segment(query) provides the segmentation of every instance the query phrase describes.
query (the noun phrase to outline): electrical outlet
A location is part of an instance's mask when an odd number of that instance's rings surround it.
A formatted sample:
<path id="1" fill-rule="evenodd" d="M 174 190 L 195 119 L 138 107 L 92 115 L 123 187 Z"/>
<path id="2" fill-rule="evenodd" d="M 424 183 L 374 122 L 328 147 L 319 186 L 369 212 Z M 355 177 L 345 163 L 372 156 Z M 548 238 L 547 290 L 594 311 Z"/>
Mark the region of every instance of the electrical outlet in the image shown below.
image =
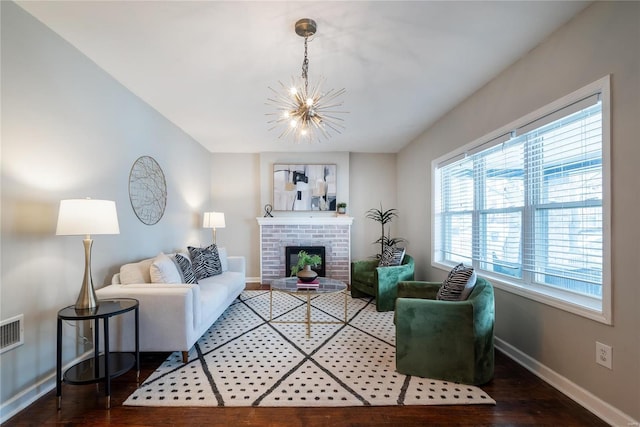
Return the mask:
<path id="1" fill-rule="evenodd" d="M 596 363 L 597 363 L 609 369 L 612 369 L 612 347 L 610 346 L 596 341 Z"/>

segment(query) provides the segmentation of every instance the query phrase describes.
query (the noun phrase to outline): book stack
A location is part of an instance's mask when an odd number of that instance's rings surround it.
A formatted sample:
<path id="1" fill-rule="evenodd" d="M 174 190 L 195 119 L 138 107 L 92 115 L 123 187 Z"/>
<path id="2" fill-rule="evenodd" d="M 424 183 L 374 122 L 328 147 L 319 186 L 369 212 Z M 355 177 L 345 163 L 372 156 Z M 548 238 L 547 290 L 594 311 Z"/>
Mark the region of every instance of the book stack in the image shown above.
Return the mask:
<path id="1" fill-rule="evenodd" d="M 317 278 L 312 281 L 308 282 L 304 282 L 300 280 L 298 280 L 297 284 L 297 288 L 300 289 L 316 289 L 318 288 L 320 283 L 318 278 Z"/>

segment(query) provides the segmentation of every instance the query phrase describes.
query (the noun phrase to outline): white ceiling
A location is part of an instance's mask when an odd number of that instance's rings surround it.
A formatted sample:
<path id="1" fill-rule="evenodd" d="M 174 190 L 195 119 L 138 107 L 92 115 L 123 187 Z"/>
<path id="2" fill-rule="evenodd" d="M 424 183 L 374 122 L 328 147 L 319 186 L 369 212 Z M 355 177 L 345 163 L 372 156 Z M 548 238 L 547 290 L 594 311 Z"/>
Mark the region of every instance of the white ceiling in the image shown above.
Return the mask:
<path id="1" fill-rule="evenodd" d="M 91 59 L 116 79 L 212 152 L 234 152 L 238 153 L 312 151 L 396 152 L 409 143 L 436 120 L 534 47 L 588 4 L 580 1 L 387 1 L 278 1 L 18 1 L 19 5 L 44 23 Z M 343 98 L 346 130 L 321 144 L 295 144 L 278 138 L 279 132 L 269 130 L 266 113 L 273 111 L 265 102 L 271 93 L 268 89 L 300 75 L 303 55 L 303 39 L 294 33 L 294 23 L 301 18 L 313 18 L 318 24 L 317 34 L 309 43 L 309 77 L 311 85 L 321 76 L 325 78 L 324 89 L 347 89 Z"/>

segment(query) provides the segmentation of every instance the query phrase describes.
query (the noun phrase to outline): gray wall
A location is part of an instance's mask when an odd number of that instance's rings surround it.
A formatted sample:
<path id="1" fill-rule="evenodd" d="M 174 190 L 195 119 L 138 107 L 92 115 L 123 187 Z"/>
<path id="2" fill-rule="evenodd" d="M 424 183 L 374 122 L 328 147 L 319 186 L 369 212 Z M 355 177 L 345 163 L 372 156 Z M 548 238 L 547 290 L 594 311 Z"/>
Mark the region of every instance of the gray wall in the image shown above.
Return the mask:
<path id="1" fill-rule="evenodd" d="M 351 198 L 349 208 L 349 214 L 355 218 L 352 228 L 352 259 L 366 259 L 374 256 L 381 251 L 378 245 L 372 243 L 381 236 L 380 224 L 366 217 L 366 213 L 370 208 L 379 209 L 381 204 L 383 209 L 398 208 L 397 197 L 396 154 L 351 153 L 351 175 L 350 179 L 351 191 Z M 392 237 L 405 237 L 408 241 L 407 252 L 411 253 L 410 237 L 405 234 L 401 235 L 398 231 L 399 223 L 409 214 L 405 209 L 398 212 L 399 217 L 393 220 L 389 225 Z"/>
<path id="2" fill-rule="evenodd" d="M 501 290 L 496 290 L 496 336 L 573 383 L 635 419 L 640 419 L 640 361 L 639 258 L 640 229 L 637 220 L 640 203 L 640 176 L 637 171 L 640 148 L 638 141 L 640 130 L 640 2 L 596 2 L 476 93 L 447 114 L 398 155 L 399 192 L 398 205 L 408 216 L 402 224 L 402 234 L 412 236 L 412 251 L 417 256 L 418 276 L 423 279 L 441 280 L 447 272 L 430 267 L 430 214 L 431 186 L 430 165 L 432 160 L 509 123 L 516 119 L 606 75 L 611 73 L 612 149 L 612 227 L 613 326 L 604 325 Z M 595 364 L 595 340 L 613 346 L 613 371 Z"/>
<path id="3" fill-rule="evenodd" d="M 0 318 L 5 319 L 24 313 L 25 344 L 0 355 L 2 417 L 11 410 L 14 396 L 28 400 L 52 384 L 56 358 L 56 313 L 60 308 L 75 303 L 82 279 L 84 258 L 81 236 L 54 236 L 60 199 L 89 197 L 116 200 L 121 235 L 93 236 L 93 278 L 97 288 L 108 281 L 121 263 L 155 255 L 160 251 L 170 251 L 211 238 L 207 230 L 201 229 L 201 212 L 211 206 L 210 153 L 114 80 L 92 62 L 13 3 L 2 1 L 1 6 L 2 91 L 1 176 L 1 259 Z M 141 155 L 152 155 L 164 170 L 168 188 L 168 204 L 163 218 L 154 226 L 143 225 L 135 216 L 128 199 L 128 175 L 133 162 Z M 68 362 L 91 347 L 76 343 L 76 327 L 65 326 L 64 362 Z"/>
<path id="4" fill-rule="evenodd" d="M 259 228 L 255 217 L 262 215 L 263 206 L 260 197 L 260 156 L 256 154 L 228 154 L 216 153 L 211 155 L 211 174 L 212 204 L 209 210 L 225 212 L 226 228 L 217 231 L 217 240 L 218 244 L 227 248 L 228 255 L 245 255 L 247 279 L 251 281 L 259 281 L 260 273 L 259 244 Z"/>

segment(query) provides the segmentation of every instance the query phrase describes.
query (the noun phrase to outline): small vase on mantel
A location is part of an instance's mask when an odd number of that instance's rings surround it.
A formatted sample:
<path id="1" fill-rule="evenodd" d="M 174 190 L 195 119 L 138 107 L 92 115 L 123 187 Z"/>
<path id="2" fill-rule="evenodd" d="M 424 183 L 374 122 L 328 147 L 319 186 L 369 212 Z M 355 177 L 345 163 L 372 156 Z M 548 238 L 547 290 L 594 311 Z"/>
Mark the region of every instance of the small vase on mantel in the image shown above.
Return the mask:
<path id="1" fill-rule="evenodd" d="M 313 270 L 312 270 L 310 265 L 305 265 L 302 270 L 301 270 L 296 274 L 299 280 L 303 282 L 311 282 L 317 278 L 318 274 Z"/>

